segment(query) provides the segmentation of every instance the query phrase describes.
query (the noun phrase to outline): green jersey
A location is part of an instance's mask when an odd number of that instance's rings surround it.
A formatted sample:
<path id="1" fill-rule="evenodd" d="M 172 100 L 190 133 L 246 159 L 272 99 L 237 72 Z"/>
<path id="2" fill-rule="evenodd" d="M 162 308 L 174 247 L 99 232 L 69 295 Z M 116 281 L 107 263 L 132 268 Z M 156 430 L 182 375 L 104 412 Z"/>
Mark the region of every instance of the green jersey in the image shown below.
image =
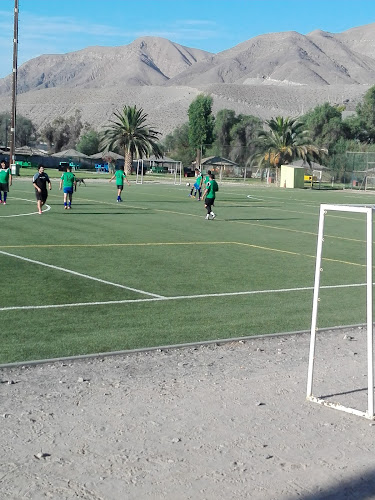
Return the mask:
<path id="1" fill-rule="evenodd" d="M 210 179 L 208 183 L 207 184 L 207 191 L 206 198 L 213 199 L 215 199 L 215 194 L 219 189 L 219 187 L 217 183 L 214 179 Z"/>
<path id="2" fill-rule="evenodd" d="M 64 172 L 61 177 L 61 179 L 63 182 L 63 187 L 73 187 L 75 182 L 75 175 L 71 172 Z"/>
<path id="3" fill-rule="evenodd" d="M 199 174 L 196 179 L 195 185 L 196 184 L 197 186 L 201 186 L 202 182 L 202 174 Z"/>
<path id="4" fill-rule="evenodd" d="M 0 169 L 0 183 L 2 183 L 6 184 L 9 182 L 10 168 L 6 168 L 8 169 Z"/>
<path id="5" fill-rule="evenodd" d="M 204 181 L 205 186 L 207 186 L 207 184 L 208 184 L 210 180 L 209 175 L 206 175 Z"/>
<path id="6" fill-rule="evenodd" d="M 124 182 L 124 179 L 126 179 L 126 174 L 121 170 L 117 170 L 116 172 L 115 170 L 116 185 L 119 186 L 123 186 Z"/>

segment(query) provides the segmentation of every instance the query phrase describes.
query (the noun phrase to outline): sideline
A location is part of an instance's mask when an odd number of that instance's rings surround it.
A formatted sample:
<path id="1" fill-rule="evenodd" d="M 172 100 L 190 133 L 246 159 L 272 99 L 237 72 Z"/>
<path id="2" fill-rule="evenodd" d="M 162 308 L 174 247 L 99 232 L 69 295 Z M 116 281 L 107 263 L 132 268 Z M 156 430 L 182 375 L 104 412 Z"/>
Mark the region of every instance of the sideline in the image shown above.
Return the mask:
<path id="1" fill-rule="evenodd" d="M 6 369 L 27 366 L 34 366 L 44 364 L 53 364 L 61 362 L 69 362 L 81 361 L 98 358 L 120 356 L 152 352 L 163 352 L 168 350 L 177 349 L 192 348 L 210 346 L 218 347 L 230 343 L 243 343 L 258 339 L 263 339 L 285 337 L 296 335 L 306 335 L 311 334 L 310 330 L 297 331 L 249 336 L 238 337 L 189 343 L 166 345 L 134 349 L 96 353 L 90 354 L 62 357 L 27 361 L 16 362 L 5 364 L 0 364 L 0 369 Z M 345 330 L 367 326 L 364 324 L 357 324 L 355 325 L 346 325 L 320 328 L 318 332 Z"/>

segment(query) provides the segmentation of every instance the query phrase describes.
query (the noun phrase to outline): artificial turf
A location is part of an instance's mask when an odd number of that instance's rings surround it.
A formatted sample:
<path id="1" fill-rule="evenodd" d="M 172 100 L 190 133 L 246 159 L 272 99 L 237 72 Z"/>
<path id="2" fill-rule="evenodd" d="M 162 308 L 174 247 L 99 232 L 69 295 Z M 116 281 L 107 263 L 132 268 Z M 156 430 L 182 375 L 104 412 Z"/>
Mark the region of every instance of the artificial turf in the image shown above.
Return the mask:
<path id="1" fill-rule="evenodd" d="M 50 208 L 38 216 L 31 179 L 14 178 L 7 205 L 0 205 L 2 290 L 0 304 L 2 317 L 0 363 L 48 358 L 300 330 L 310 329 L 319 209 L 320 203 L 372 203 L 374 195 L 348 191 L 293 190 L 239 183 L 221 183 L 216 204 L 217 220 L 205 221 L 203 203 L 189 197 L 186 185 L 148 182 L 138 186 L 131 177 L 131 186 L 124 189 L 124 203 L 116 203 L 116 188 L 106 180 L 94 180 L 78 188 L 73 197 L 73 210 L 64 210 L 57 180 L 52 180 L 53 187 L 47 202 Z M 321 285 L 325 287 L 366 283 L 366 229 L 364 215 L 333 213 L 326 218 Z M 319 310 L 318 327 L 365 323 L 366 290 L 364 286 L 322 289 Z"/>

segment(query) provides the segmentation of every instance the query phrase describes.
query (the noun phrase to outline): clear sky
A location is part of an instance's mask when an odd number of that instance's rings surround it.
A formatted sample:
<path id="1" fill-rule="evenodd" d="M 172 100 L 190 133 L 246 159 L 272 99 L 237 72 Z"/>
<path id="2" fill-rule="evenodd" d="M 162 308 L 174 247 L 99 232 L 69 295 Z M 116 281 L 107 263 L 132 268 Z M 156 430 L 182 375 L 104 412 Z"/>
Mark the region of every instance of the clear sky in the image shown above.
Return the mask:
<path id="1" fill-rule="evenodd" d="M 366 24 L 375 23 L 375 0 L 19 0 L 19 42 L 18 65 L 41 54 L 66 53 L 96 45 L 109 46 L 125 45 L 142 36 L 159 36 L 189 47 L 193 47 L 216 53 L 232 47 L 239 43 L 261 34 L 293 30 L 303 34 L 319 29 L 335 33 Z M 0 0 L 0 78 L 10 74 L 12 70 L 14 0 Z"/>

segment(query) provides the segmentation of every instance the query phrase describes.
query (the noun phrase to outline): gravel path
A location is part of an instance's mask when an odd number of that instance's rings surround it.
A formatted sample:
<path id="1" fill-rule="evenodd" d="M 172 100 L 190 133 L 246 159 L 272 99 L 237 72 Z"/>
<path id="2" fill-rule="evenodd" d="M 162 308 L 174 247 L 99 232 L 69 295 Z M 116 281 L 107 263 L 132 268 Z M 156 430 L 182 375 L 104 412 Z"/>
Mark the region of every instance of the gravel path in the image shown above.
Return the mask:
<path id="1" fill-rule="evenodd" d="M 108 499 L 229 500 L 356 499 L 375 498 L 375 481 L 373 439 L 375 428 L 372 421 L 305 401 L 309 339 L 308 334 L 261 338 L 219 345 L 164 350 L 22 367 L 0 369 L 0 448 L 0 499 Z M 318 334 L 316 358 L 315 396 L 334 395 L 333 400 L 366 411 L 366 334 L 364 329 L 357 329 L 324 331 Z"/>

